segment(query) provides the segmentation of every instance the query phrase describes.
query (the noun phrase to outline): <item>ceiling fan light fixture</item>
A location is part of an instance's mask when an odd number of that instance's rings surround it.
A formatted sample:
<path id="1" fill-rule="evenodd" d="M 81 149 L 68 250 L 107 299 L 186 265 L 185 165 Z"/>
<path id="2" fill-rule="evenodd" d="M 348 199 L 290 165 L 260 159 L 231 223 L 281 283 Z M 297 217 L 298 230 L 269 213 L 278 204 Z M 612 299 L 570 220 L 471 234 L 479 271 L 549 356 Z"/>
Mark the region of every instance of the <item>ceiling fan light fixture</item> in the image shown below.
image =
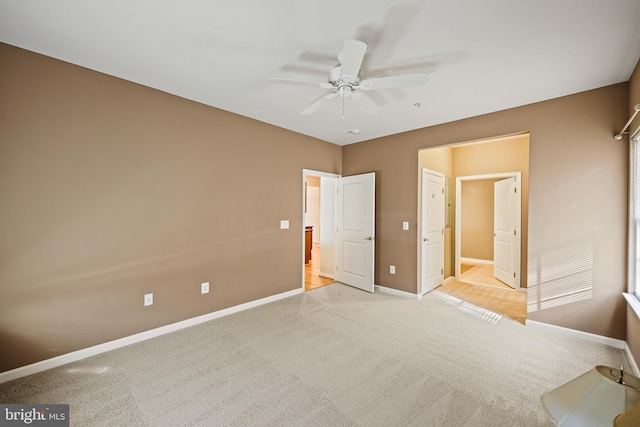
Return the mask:
<path id="1" fill-rule="evenodd" d="M 345 110 L 345 97 L 354 103 L 367 114 L 376 114 L 380 111 L 380 107 L 361 93 L 361 91 L 367 91 L 385 89 L 393 89 L 423 85 L 427 82 L 428 75 L 424 73 L 388 76 L 362 80 L 360 76 L 361 68 L 367 48 L 366 43 L 356 40 L 345 40 L 342 53 L 338 56 L 340 65 L 330 70 L 327 82 L 317 82 L 291 79 L 271 78 L 267 82 L 293 85 L 318 87 L 333 92 L 319 99 L 302 111 L 300 115 L 310 115 L 326 104 L 328 100 L 332 100 L 339 96 L 342 101 L 342 117 L 344 120 Z"/>

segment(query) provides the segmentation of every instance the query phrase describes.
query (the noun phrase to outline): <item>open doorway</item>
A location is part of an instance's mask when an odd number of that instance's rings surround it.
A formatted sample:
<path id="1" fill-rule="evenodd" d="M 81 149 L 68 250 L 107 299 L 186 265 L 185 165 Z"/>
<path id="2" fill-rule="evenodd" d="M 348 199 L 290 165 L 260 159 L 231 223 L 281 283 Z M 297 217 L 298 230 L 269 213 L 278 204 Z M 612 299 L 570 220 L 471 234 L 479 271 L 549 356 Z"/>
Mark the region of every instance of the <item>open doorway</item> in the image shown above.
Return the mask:
<path id="1" fill-rule="evenodd" d="M 444 284 L 436 288 L 437 291 L 448 293 L 460 299 L 505 316 L 514 318 L 524 324 L 526 317 L 526 293 L 528 204 L 529 133 L 522 133 L 478 141 L 466 142 L 421 150 L 419 152 L 419 173 L 425 168 L 442 173 L 445 177 L 445 225 L 444 232 Z M 466 262 L 480 260 L 484 258 L 493 261 L 493 255 L 464 258 L 460 257 L 459 250 L 462 244 L 455 239 L 458 228 L 463 222 L 455 215 L 458 193 L 462 190 L 455 185 L 458 177 L 468 177 L 488 175 L 503 179 L 504 174 L 512 174 L 518 172 L 521 177 L 520 201 L 521 221 L 520 241 L 516 243 L 521 262 L 519 266 L 513 288 L 506 286 L 502 288 L 463 282 L 460 272 L 468 266 Z M 418 265 L 418 277 L 422 276 L 423 263 L 419 257 Z M 422 236 L 418 236 L 419 256 L 421 257 Z M 464 202 L 460 209 L 473 217 L 477 212 L 471 211 L 465 212 Z M 422 205 L 419 200 L 419 212 L 418 219 L 422 217 L 421 209 Z M 420 182 L 418 196 L 422 197 L 422 187 Z M 490 266 L 490 277 L 494 277 L 492 265 Z M 493 229 L 489 238 L 493 240 Z M 493 188 L 493 182 L 489 182 L 490 188 Z M 493 245 L 488 249 L 493 251 Z M 518 292 L 515 287 L 521 287 Z"/>
<path id="2" fill-rule="evenodd" d="M 335 282 L 335 208 L 336 181 L 339 175 L 304 169 L 303 174 L 303 205 L 302 209 L 303 215 L 303 268 L 302 287 L 305 292 L 331 284 Z"/>
<path id="3" fill-rule="evenodd" d="M 509 289 L 520 290 L 521 258 L 521 172 L 503 173 L 456 177 L 455 222 L 455 280 L 500 287 L 504 284 Z"/>

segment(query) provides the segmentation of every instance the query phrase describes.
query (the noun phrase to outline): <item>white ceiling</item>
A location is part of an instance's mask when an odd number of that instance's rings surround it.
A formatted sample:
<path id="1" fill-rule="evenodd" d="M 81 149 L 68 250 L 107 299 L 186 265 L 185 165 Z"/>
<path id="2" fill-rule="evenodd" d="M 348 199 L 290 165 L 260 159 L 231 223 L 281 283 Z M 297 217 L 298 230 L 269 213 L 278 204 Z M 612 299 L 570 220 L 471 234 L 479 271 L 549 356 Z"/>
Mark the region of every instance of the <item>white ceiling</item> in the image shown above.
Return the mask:
<path id="1" fill-rule="evenodd" d="M 0 5 L 0 41 L 340 145 L 347 144 L 465 118 L 627 81 L 640 57 L 640 0 L 436 0 L 410 1 L 358 0 L 232 0 L 116 0 L 104 1 L 72 0 L 1 0 Z M 371 117 L 346 100 L 344 120 L 339 99 L 309 117 L 298 113 L 328 92 L 319 88 L 267 84 L 268 77 L 326 81 L 345 39 L 359 39 L 369 44 L 363 67 L 363 78 L 427 71 L 430 80 L 422 87 L 367 92 L 383 111 Z M 350 135 L 349 129 L 360 129 L 360 135 Z"/>

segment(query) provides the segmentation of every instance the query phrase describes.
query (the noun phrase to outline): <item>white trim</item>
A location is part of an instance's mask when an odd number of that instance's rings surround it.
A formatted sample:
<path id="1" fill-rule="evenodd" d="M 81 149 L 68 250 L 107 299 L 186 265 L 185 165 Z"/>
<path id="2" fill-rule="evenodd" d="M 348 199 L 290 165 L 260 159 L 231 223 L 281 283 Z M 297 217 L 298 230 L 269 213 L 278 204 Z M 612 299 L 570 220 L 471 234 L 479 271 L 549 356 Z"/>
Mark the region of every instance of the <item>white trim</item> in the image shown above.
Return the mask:
<path id="1" fill-rule="evenodd" d="M 480 264 L 489 265 L 493 265 L 494 261 L 492 260 L 488 260 L 476 259 L 472 258 L 460 257 L 460 261 L 461 263 Z"/>
<path id="2" fill-rule="evenodd" d="M 635 314 L 640 320 L 640 302 L 636 296 L 632 294 L 624 292 L 622 294 L 630 307 Z"/>
<path id="3" fill-rule="evenodd" d="M 416 299 L 421 299 L 423 295 L 418 295 L 408 292 L 399 290 L 378 285 L 374 285 L 374 290 L 393 295 L 405 298 Z"/>
<path id="4" fill-rule="evenodd" d="M 245 303 L 171 324 L 160 327 L 105 343 L 82 349 L 0 373 L 0 384 L 80 360 L 89 357 L 133 344 L 203 323 L 212 320 L 289 297 L 303 293 L 300 288 Z"/>
<path id="5" fill-rule="evenodd" d="M 628 240 L 627 244 L 628 248 L 628 267 L 627 271 L 628 281 L 628 287 L 627 291 L 631 294 L 634 294 L 636 290 L 636 263 L 637 249 L 635 244 L 636 240 L 636 233 L 635 208 L 636 202 L 635 198 L 636 188 L 635 176 L 637 175 L 635 158 L 636 156 L 636 145 L 634 139 L 630 137 L 629 144 L 629 182 L 628 195 L 629 199 L 628 208 L 628 232 L 627 234 Z"/>
<path id="6" fill-rule="evenodd" d="M 640 302 L 635 295 L 624 292 L 622 294 L 630 307 L 637 317 L 640 318 Z M 634 356 L 631 352 L 630 347 L 629 349 L 628 343 L 625 342 L 625 350 L 627 357 L 633 368 L 636 375 L 640 375 L 640 370 L 637 365 Z"/>
<path id="7" fill-rule="evenodd" d="M 331 279 L 335 280 L 335 276 L 333 275 L 328 274 L 324 273 L 320 273 L 322 272 L 318 273 L 318 276 Z"/>
<path id="8" fill-rule="evenodd" d="M 562 335 L 602 344 L 619 349 L 625 349 L 626 343 L 624 340 L 617 339 L 590 333 L 540 322 L 527 319 L 525 322 L 525 326 L 538 330 Z"/>
<path id="9" fill-rule="evenodd" d="M 640 369 L 636 363 L 634 355 L 632 354 L 627 342 L 625 340 L 625 353 L 630 364 L 633 372 L 635 376 L 640 376 Z"/>

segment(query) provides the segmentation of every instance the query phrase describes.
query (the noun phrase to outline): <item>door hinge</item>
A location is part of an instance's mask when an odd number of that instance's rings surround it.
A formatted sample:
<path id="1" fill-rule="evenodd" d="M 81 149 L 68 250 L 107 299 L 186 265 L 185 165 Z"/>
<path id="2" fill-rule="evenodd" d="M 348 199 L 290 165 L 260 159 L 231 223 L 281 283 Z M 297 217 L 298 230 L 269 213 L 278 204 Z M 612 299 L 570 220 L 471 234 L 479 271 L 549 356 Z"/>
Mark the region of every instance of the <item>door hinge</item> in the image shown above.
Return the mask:
<path id="1" fill-rule="evenodd" d="M 444 194 L 444 190 L 445 191 L 443 187 L 442 189 L 442 194 Z"/>
<path id="2" fill-rule="evenodd" d="M 514 193 L 517 193 L 517 189 L 518 188 L 514 187 Z"/>
<path id="3" fill-rule="evenodd" d="M 514 236 L 516 236 L 516 230 L 514 230 Z"/>
<path id="4" fill-rule="evenodd" d="M 441 274 L 445 273 L 444 272 L 442 268 L 441 270 Z"/>
<path id="5" fill-rule="evenodd" d="M 515 278 L 516 278 L 516 274 L 514 271 L 513 276 Z"/>
<path id="6" fill-rule="evenodd" d="M 444 229 L 442 229 L 442 233 L 444 236 Z"/>

